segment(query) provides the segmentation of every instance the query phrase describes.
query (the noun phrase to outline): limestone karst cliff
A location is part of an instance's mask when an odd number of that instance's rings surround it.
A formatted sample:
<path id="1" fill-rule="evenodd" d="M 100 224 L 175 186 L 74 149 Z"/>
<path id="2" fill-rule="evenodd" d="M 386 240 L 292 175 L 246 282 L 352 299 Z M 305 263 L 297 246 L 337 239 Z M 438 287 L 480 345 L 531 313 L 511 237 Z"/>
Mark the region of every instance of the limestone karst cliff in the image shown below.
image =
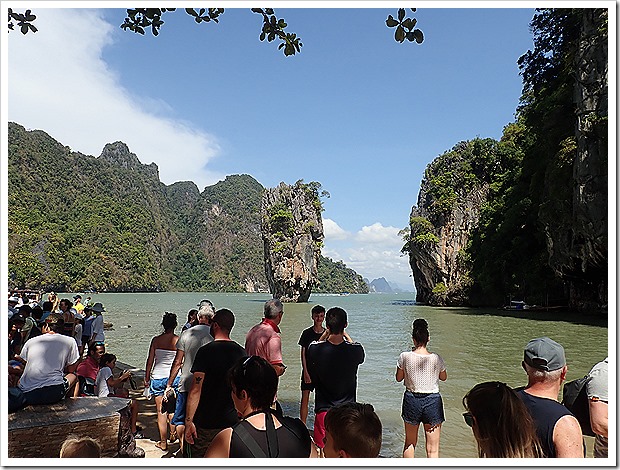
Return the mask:
<path id="1" fill-rule="evenodd" d="M 275 188 L 266 189 L 263 195 L 261 206 L 262 230 L 265 258 L 265 270 L 270 290 L 273 296 L 287 302 L 306 302 L 318 280 L 318 265 L 324 236 L 321 213 L 322 208 L 318 192 L 320 186 L 315 183 L 306 184 L 299 180 L 295 185 L 281 184 Z"/>
<path id="2" fill-rule="evenodd" d="M 474 173 L 469 173 L 472 161 L 485 155 L 494 148 L 494 140 L 477 140 L 470 142 L 462 142 L 435 160 L 427 167 L 416 205 L 411 210 L 407 248 L 416 288 L 416 301 L 432 305 L 469 305 L 469 290 L 471 286 L 470 269 L 465 252 L 472 230 L 477 226 L 482 206 L 488 193 L 488 177 L 486 170 L 481 167 Z"/>

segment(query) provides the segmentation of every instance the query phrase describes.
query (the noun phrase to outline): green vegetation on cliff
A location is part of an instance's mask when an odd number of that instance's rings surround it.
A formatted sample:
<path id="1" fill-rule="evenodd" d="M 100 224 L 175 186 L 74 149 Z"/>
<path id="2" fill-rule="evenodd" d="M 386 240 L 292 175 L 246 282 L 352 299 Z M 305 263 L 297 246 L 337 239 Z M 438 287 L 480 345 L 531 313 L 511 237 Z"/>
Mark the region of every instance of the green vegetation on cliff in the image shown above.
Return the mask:
<path id="1" fill-rule="evenodd" d="M 336 262 L 327 257 L 321 256 L 318 269 L 320 283 L 314 290 L 314 292 L 321 293 L 340 293 L 344 292 L 365 294 L 369 292 L 368 285 L 360 275 L 356 273 L 353 269 L 347 268 L 345 264 L 341 261 Z"/>
<path id="2" fill-rule="evenodd" d="M 18 124 L 9 123 L 8 194 L 8 282 L 10 287 L 46 289 L 61 291 L 95 290 L 100 291 L 267 291 L 260 221 L 260 206 L 264 187 L 249 175 L 232 175 L 200 192 L 193 182 L 178 182 L 168 186 L 160 182 L 155 165 L 142 165 L 123 143 L 108 144 L 99 158 L 72 151 L 42 131 L 28 131 Z M 340 271 L 322 273 L 319 283 L 336 286 L 334 292 L 341 292 L 346 282 L 339 280 Z M 317 197 L 325 194 L 318 183 L 309 183 L 303 187 Z M 303 229 L 309 231 L 314 229 L 309 225 Z"/>
<path id="3" fill-rule="evenodd" d="M 501 305 L 511 298 L 525 299 L 529 304 L 565 305 L 584 310 L 604 311 L 607 303 L 607 87 L 607 9 L 540 9 L 530 24 L 534 37 L 534 48 L 519 59 L 523 83 L 523 93 L 515 122 L 506 126 L 499 142 L 479 138 L 458 144 L 450 151 L 436 158 L 426 169 L 417 208 L 413 209 L 409 227 L 403 233 L 406 243 L 402 251 L 409 252 L 420 301 L 439 304 L 451 295 L 459 302 L 476 305 Z M 449 255 L 455 231 L 467 232 L 468 242 L 455 257 Z M 468 210 L 480 210 L 479 219 L 473 227 L 463 223 Z M 471 201 L 472 188 L 481 187 L 480 202 Z M 439 234 L 446 236 L 440 249 L 433 243 Z M 443 281 L 456 279 L 453 285 Z"/>

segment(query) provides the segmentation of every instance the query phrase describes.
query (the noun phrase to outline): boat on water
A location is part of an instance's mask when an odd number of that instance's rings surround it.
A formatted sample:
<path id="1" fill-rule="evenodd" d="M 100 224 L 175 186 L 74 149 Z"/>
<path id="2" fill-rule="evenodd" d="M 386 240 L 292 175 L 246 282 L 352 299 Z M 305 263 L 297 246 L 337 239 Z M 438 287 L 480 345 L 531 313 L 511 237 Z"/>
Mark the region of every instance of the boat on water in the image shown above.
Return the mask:
<path id="1" fill-rule="evenodd" d="M 526 304 L 526 302 L 522 300 L 511 300 L 509 305 L 505 305 L 502 310 L 530 310 L 538 308 L 538 306 L 534 305 L 530 305 Z"/>

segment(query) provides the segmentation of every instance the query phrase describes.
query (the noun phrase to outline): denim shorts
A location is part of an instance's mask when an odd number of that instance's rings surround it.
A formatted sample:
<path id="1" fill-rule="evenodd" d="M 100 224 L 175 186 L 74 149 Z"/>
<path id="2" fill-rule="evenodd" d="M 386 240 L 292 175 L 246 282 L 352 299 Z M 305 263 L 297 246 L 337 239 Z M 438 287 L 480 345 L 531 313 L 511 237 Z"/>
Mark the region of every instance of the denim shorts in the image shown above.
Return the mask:
<path id="1" fill-rule="evenodd" d="M 421 423 L 433 426 L 440 424 L 445 421 L 443 405 L 442 399 L 440 393 L 415 393 L 407 390 L 404 394 L 402 408 L 402 417 L 404 422 L 415 426 Z"/>
<path id="2" fill-rule="evenodd" d="M 151 395 L 155 396 L 155 397 L 159 396 L 163 396 L 167 385 L 168 379 L 167 377 L 159 379 L 151 379 L 150 384 L 150 389 Z M 173 382 L 172 388 L 177 389 L 180 380 L 180 376 L 177 376 Z"/>
<path id="3" fill-rule="evenodd" d="M 185 424 L 186 408 L 186 401 L 188 392 L 177 392 L 176 405 L 174 415 L 171 421 L 171 424 L 176 426 Z"/>

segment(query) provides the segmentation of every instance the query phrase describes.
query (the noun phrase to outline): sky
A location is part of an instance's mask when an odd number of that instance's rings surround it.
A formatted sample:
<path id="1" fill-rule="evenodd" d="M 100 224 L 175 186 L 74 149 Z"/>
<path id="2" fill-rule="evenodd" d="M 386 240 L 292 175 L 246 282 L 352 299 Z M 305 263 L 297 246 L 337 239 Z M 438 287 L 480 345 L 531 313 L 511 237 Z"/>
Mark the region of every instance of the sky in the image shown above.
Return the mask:
<path id="1" fill-rule="evenodd" d="M 30 7 L 36 15 L 37 34 L 13 32 L 3 37 L 3 81 L 8 84 L 8 105 L 3 105 L 3 124 L 12 120 L 29 129 L 42 129 L 65 146 L 88 155 L 99 156 L 106 142 L 124 141 L 143 164 L 157 163 L 162 183 L 193 180 L 201 190 L 232 174 L 250 174 L 266 187 L 318 180 L 331 197 L 324 199 L 325 256 L 341 261 L 369 280 L 381 277 L 404 288 L 414 289 L 408 258 L 399 252 L 403 244 L 399 231 L 407 226 L 412 206 L 416 204 L 425 166 L 461 141 L 479 137 L 500 139 L 504 125 L 513 121 L 522 88 L 517 59 L 533 46 L 529 25 L 536 5 L 530 2 L 421 2 L 416 12 L 407 15 L 416 18 L 425 38 L 422 44 L 394 42 L 393 31 L 384 24 L 388 15 L 394 15 L 403 2 L 272 2 L 276 12 L 302 40 L 301 54 L 286 58 L 275 42 L 259 41 L 262 19 L 242 2 L 228 2 L 219 23 L 197 23 L 181 9 L 164 15 L 160 36 L 138 35 L 120 28 L 130 4 L 123 2 L 2 2 L 2 7 L 22 11 Z"/>

